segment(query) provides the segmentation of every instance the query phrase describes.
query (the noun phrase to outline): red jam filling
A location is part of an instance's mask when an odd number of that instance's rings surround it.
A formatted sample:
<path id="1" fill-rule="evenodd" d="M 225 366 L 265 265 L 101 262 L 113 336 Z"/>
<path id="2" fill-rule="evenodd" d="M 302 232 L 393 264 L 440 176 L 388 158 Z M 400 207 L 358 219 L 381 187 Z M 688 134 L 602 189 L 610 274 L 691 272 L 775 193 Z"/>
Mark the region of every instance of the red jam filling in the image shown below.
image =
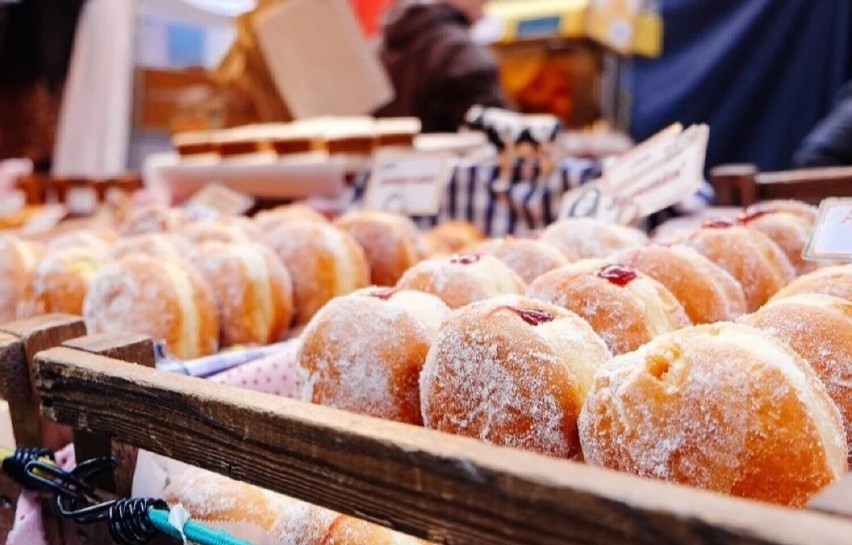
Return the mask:
<path id="1" fill-rule="evenodd" d="M 507 306 L 502 307 L 516 314 L 524 321 L 530 325 L 536 326 L 553 321 L 554 317 L 549 313 L 541 310 L 529 309 L 524 309 L 517 307 L 507 305 Z"/>
<path id="2" fill-rule="evenodd" d="M 458 264 L 467 265 L 475 263 L 481 259 L 481 255 L 475 254 L 457 254 L 452 257 L 450 261 L 451 263 Z"/>
<path id="3" fill-rule="evenodd" d="M 395 294 L 400 291 L 400 288 L 386 288 L 382 289 L 375 290 L 369 293 L 369 296 L 377 298 L 383 300 L 387 300 Z"/>
<path id="4" fill-rule="evenodd" d="M 733 226 L 736 224 L 732 221 L 727 219 L 716 218 L 712 219 L 707 219 L 703 224 L 703 228 L 728 228 Z"/>
<path id="5" fill-rule="evenodd" d="M 613 264 L 605 267 L 598 272 L 598 276 L 607 280 L 610 282 L 619 286 L 625 286 L 637 277 L 636 270 L 625 265 L 617 264 Z"/>
<path id="6" fill-rule="evenodd" d="M 763 205 L 764 206 L 758 205 L 745 208 L 738 216 L 738 220 L 744 224 L 757 219 L 767 214 L 773 213 L 778 211 L 774 207 Z"/>

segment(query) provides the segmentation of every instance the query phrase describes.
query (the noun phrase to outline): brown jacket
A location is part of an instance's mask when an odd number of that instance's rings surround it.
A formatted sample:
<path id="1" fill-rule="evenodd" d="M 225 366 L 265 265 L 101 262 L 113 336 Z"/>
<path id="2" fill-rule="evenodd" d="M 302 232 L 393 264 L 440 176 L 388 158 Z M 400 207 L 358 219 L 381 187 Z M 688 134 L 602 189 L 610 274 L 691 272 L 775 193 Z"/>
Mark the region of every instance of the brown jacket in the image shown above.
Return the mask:
<path id="1" fill-rule="evenodd" d="M 380 54 L 394 86 L 396 98 L 375 113 L 379 116 L 414 116 L 420 118 L 424 132 L 453 132 L 462 125 L 466 111 L 474 105 L 506 107 L 500 87 L 497 66 L 489 51 L 472 42 L 469 32 L 470 23 L 463 13 L 451 6 L 441 3 L 406 4 L 391 14 L 384 31 Z"/>

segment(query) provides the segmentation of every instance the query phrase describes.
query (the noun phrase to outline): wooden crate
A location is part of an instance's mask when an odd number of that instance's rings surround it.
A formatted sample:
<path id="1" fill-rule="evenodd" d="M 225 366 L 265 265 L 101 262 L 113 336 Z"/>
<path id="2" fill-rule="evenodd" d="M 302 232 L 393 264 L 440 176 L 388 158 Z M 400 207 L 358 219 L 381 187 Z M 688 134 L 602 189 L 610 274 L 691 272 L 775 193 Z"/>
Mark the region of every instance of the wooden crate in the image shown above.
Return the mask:
<path id="1" fill-rule="evenodd" d="M 136 337 L 105 335 L 71 341 L 35 354 L 32 372 L 43 415 L 51 420 L 155 452 L 237 479 L 441 543 L 466 544 L 810 544 L 847 544 L 852 542 L 852 474 L 814 499 L 808 510 L 795 510 L 640 478 L 418 428 L 259 393 L 246 394 L 244 390 L 194 378 L 163 373 L 141 365 L 129 365 L 126 360 L 140 361 L 138 350 L 145 343 Z"/>
<path id="2" fill-rule="evenodd" d="M 723 165 L 710 170 L 710 179 L 715 191 L 715 204 L 719 206 L 748 206 L 758 201 L 776 199 L 795 199 L 816 204 L 826 197 L 852 197 L 852 167 L 836 167 L 760 173 L 754 165 Z"/>

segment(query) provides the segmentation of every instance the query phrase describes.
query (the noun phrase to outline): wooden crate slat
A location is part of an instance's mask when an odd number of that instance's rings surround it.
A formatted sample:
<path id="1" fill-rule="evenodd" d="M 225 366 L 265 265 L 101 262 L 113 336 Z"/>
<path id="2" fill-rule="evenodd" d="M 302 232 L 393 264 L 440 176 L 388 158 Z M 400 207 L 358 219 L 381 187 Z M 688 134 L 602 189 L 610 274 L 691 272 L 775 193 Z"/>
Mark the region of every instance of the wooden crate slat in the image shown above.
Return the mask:
<path id="1" fill-rule="evenodd" d="M 852 521 L 815 512 L 795 511 L 624 475 L 417 428 L 153 370 L 66 348 L 55 348 L 40 354 L 35 363 L 45 416 L 73 426 L 114 435 L 118 440 L 241 480 L 422 537 L 453 544 L 662 544 L 848 544 L 852 535 Z"/>
<path id="2" fill-rule="evenodd" d="M 734 205 L 747 206 L 759 200 L 786 199 L 796 199 L 816 204 L 826 197 L 852 197 L 852 167 L 835 167 L 759 173 L 753 165 L 745 165 L 731 164 L 711 168 L 710 176 L 716 195 L 715 204 L 727 206 Z"/>

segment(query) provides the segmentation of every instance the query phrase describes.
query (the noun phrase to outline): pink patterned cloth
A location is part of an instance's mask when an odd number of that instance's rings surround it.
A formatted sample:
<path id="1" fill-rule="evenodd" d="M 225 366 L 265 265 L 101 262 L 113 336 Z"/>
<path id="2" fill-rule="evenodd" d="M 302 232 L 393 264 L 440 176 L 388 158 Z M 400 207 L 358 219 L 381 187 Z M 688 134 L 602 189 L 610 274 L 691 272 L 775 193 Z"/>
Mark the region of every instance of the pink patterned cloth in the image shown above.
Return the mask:
<path id="1" fill-rule="evenodd" d="M 37 493 L 24 490 L 19 497 L 16 506 L 16 515 L 13 527 L 6 539 L 6 545 L 48 545 L 43 531 L 42 516 L 40 505 Z M 74 448 L 73 444 L 69 444 L 61 450 L 56 452 L 56 462 L 64 470 L 69 471 L 76 466 Z"/>

